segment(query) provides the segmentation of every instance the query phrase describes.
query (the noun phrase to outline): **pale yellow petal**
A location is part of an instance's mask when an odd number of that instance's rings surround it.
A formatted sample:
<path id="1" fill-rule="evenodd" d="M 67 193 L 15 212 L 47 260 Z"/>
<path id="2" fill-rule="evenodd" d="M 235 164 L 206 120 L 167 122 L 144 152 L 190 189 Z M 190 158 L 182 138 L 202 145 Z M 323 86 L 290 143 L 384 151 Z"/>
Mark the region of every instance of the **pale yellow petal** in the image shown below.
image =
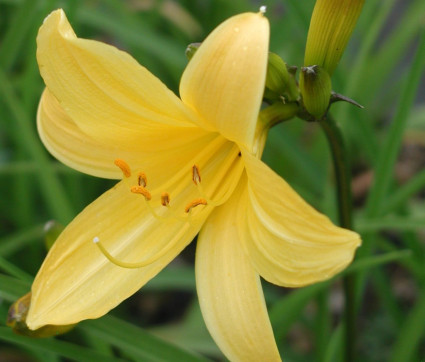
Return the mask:
<path id="1" fill-rule="evenodd" d="M 247 196 L 249 200 L 247 207 L 240 208 L 240 221 L 245 225 L 241 229 L 241 237 L 256 269 L 262 277 L 271 282 L 283 286 L 296 287 L 305 285 L 330 278 L 342 270 L 352 261 L 356 248 L 362 243 L 357 233 L 335 226 L 328 218 L 311 207 L 280 177 L 261 161 L 244 151 L 243 155 L 248 177 Z"/>
<path id="2" fill-rule="evenodd" d="M 58 159 L 65 164 L 79 171 L 99 177 L 112 178 L 121 178 L 122 174 L 119 168 L 115 166 L 114 160 L 118 158 L 123 159 L 134 169 L 142 169 L 149 175 L 150 179 L 160 183 L 164 182 L 180 172 L 189 160 L 215 145 L 219 147 L 221 141 L 213 142 L 218 139 L 217 134 L 208 133 L 200 128 L 182 128 L 167 127 L 155 138 L 142 136 L 138 144 L 138 148 L 134 149 L 124 144 L 118 146 L 108 142 L 102 142 L 94 139 L 82 131 L 63 110 L 59 103 L 47 88 L 43 94 L 38 108 L 37 120 L 39 135 L 47 149 Z M 170 157 L 174 158 L 173 162 L 169 162 Z"/>
<path id="3" fill-rule="evenodd" d="M 193 208 L 189 220 L 185 210 L 188 204 L 200 197 L 197 189 L 192 180 L 189 166 L 188 174 L 173 178 L 166 189 L 156 190 L 149 188 L 149 180 L 147 188 L 151 193 L 151 201 L 146 201 L 144 196 L 130 192 L 130 187 L 137 183 L 137 174 L 119 183 L 82 211 L 58 238 L 45 260 L 33 284 L 31 307 L 27 320 L 28 325 L 34 329 L 46 324 L 56 324 L 63 325 L 75 323 L 81 320 L 100 317 L 135 292 L 163 268 L 192 240 L 213 208 L 209 205 L 200 205 Z M 219 150 L 215 153 L 196 160 L 202 173 L 202 182 L 206 193 L 213 198 L 228 198 L 235 188 L 243 169 L 237 147 L 224 140 Z M 112 256 L 122 261 L 132 263 L 144 261 L 153 257 L 159 258 L 150 265 L 136 269 L 126 269 L 111 263 L 98 249 L 93 241 L 96 237 Z M 164 190 L 170 193 L 170 208 L 162 206 L 160 196 Z"/>
<path id="4" fill-rule="evenodd" d="M 96 140 L 110 143 L 116 146 L 121 145 L 138 147 L 141 141 L 149 136 L 158 139 L 164 127 L 192 127 L 193 115 L 167 87 L 128 54 L 114 47 L 100 42 L 77 38 L 62 10 L 56 10 L 47 17 L 40 29 L 37 38 L 37 58 L 41 74 L 48 88 L 59 101 L 62 107 L 71 119 L 86 133 Z"/>
<path id="5" fill-rule="evenodd" d="M 235 214 L 238 208 L 244 206 L 244 200 L 239 200 L 243 189 L 246 185 L 245 177 L 244 180 L 231 199 L 223 206 L 215 210 L 208 219 L 199 236 L 196 254 L 196 281 L 199 300 L 203 316 L 210 333 L 217 344 L 230 361 L 279 361 L 280 359 L 269 320 L 259 277 L 244 250 L 238 234 L 239 225 L 236 221 Z"/>
<path id="6" fill-rule="evenodd" d="M 261 14 L 245 13 L 233 17 L 227 20 L 215 29 L 202 44 L 190 61 L 182 77 L 180 87 L 180 93 L 182 101 L 197 111 L 204 121 L 204 127 L 217 130 L 229 139 L 244 145 L 249 148 L 252 146 L 256 124 L 264 90 L 267 64 L 269 35 L 269 25 L 267 19 Z"/>

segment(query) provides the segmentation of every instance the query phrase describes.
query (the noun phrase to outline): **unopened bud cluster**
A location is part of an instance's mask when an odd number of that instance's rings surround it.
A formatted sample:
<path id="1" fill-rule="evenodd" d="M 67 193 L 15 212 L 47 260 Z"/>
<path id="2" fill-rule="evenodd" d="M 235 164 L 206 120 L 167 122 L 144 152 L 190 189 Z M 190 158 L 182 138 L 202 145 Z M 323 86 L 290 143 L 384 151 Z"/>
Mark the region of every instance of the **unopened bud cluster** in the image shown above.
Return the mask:
<path id="1" fill-rule="evenodd" d="M 360 106 L 353 101 L 332 91 L 331 76 L 340 60 L 363 7 L 364 0 L 317 0 L 313 11 L 308 34 L 304 62 L 299 75 L 299 84 L 295 76 L 298 68 L 288 66 L 280 56 L 274 53 L 269 52 L 265 88 L 263 99 L 267 106 L 262 109 L 259 116 L 260 128 L 268 128 L 280 122 L 291 119 L 295 116 L 308 120 L 319 120 L 325 117 L 331 103 L 342 100 Z M 201 44 L 193 43 L 186 48 L 186 56 L 191 59 Z"/>

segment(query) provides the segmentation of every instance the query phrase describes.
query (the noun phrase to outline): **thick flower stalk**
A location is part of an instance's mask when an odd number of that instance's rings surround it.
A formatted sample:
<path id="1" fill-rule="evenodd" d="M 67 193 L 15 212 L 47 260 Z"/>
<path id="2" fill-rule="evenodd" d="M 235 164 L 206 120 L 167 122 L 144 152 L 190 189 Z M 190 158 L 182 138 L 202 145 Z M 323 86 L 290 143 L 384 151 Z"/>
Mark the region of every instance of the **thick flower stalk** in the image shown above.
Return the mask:
<path id="1" fill-rule="evenodd" d="M 349 264 L 361 240 L 356 233 L 337 227 L 298 196 L 287 183 L 260 160 L 268 129 L 258 119 L 264 90 L 268 55 L 269 25 L 262 13 L 246 13 L 230 18 L 215 29 L 198 49 L 182 75 L 179 98 L 129 55 L 111 46 L 99 42 L 77 38 L 62 11 L 57 9 L 46 19 L 39 32 L 37 58 L 46 87 L 40 102 L 37 119 L 40 137 L 50 152 L 62 162 L 80 171 L 100 177 L 123 179 L 79 214 L 60 235 L 45 260 L 32 286 L 32 300 L 27 322 L 32 330 L 48 324 L 65 325 L 102 316 L 139 289 L 165 267 L 199 233 L 196 258 L 196 282 L 201 309 L 208 328 L 215 341 L 230 360 L 274 361 L 280 359 L 268 317 L 259 277 L 281 286 L 298 287 L 330 278 Z"/>

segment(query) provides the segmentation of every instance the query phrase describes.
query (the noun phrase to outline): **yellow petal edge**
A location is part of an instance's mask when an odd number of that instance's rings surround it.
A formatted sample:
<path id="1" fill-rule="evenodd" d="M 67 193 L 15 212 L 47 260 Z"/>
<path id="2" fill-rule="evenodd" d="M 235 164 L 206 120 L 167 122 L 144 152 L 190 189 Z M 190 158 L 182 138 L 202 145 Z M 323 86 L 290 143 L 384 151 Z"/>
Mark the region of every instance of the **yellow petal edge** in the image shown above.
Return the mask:
<path id="1" fill-rule="evenodd" d="M 268 21 L 262 14 L 245 13 L 230 18 L 217 27 L 202 44 L 189 63 L 182 77 L 180 85 L 180 94 L 184 103 L 196 111 L 204 121 L 204 127 L 217 131 L 227 138 L 251 149 L 253 144 L 258 114 L 260 109 L 265 84 L 269 39 L 269 26 Z"/>
<path id="2" fill-rule="evenodd" d="M 243 207 L 247 200 L 240 198 L 246 185 L 246 177 L 228 203 L 218 209 L 210 216 L 199 235 L 196 254 L 196 274 L 197 290 L 202 313 L 209 331 L 217 344 L 229 360 L 234 361 L 252 362 L 263 361 L 281 361 L 274 338 L 265 303 L 259 276 L 254 270 L 247 254 L 244 252 L 238 231 L 239 225 L 234 216 L 235 210 L 239 207 Z"/>

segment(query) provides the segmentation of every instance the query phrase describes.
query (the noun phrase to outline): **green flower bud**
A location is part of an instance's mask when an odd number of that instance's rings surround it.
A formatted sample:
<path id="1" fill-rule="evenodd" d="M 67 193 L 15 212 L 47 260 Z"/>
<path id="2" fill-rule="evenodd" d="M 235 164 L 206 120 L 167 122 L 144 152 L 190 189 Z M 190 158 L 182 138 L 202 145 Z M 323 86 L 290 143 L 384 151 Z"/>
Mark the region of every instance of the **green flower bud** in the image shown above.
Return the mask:
<path id="1" fill-rule="evenodd" d="M 190 61 L 198 49 L 200 47 L 201 43 L 192 43 L 188 45 L 185 51 L 185 54 L 188 60 Z"/>
<path id="2" fill-rule="evenodd" d="M 49 250 L 53 245 L 56 240 L 63 230 L 64 226 L 54 220 L 49 220 L 44 226 L 44 238 L 46 249 Z"/>
<path id="3" fill-rule="evenodd" d="M 22 297 L 12 304 L 8 312 L 6 324 L 11 327 L 14 332 L 18 334 L 23 335 L 30 337 L 37 338 L 49 337 L 59 335 L 67 332 L 75 326 L 75 324 L 69 325 L 60 326 L 52 325 L 47 325 L 35 330 L 29 329 L 26 323 L 26 319 L 30 305 L 31 301 L 31 293 L 28 293 Z"/>
<path id="4" fill-rule="evenodd" d="M 277 94 L 285 97 L 290 100 L 297 100 L 299 97 L 299 92 L 293 74 L 289 73 L 286 63 L 282 59 L 281 57 L 274 53 L 270 52 L 268 59 L 268 65 L 266 79 L 266 88 Z"/>
<path id="5" fill-rule="evenodd" d="M 281 122 L 288 120 L 292 118 L 296 115 L 299 110 L 299 106 L 296 102 L 288 103 L 276 102 L 271 105 L 261 110 L 259 116 L 260 121 L 265 127 L 269 128 Z"/>
<path id="6" fill-rule="evenodd" d="M 317 0 L 315 5 L 310 24 L 307 40 L 304 64 L 305 66 L 320 65 L 331 75 L 336 67 L 343 53 L 363 7 L 364 0 Z"/>
<path id="7" fill-rule="evenodd" d="M 330 100 L 332 87 L 330 77 L 327 71 L 319 66 L 315 65 L 313 66 L 301 68 L 300 80 L 300 84 L 299 84 L 303 100 L 304 106 L 308 113 L 312 115 L 316 119 L 322 118 L 328 108 Z"/>

